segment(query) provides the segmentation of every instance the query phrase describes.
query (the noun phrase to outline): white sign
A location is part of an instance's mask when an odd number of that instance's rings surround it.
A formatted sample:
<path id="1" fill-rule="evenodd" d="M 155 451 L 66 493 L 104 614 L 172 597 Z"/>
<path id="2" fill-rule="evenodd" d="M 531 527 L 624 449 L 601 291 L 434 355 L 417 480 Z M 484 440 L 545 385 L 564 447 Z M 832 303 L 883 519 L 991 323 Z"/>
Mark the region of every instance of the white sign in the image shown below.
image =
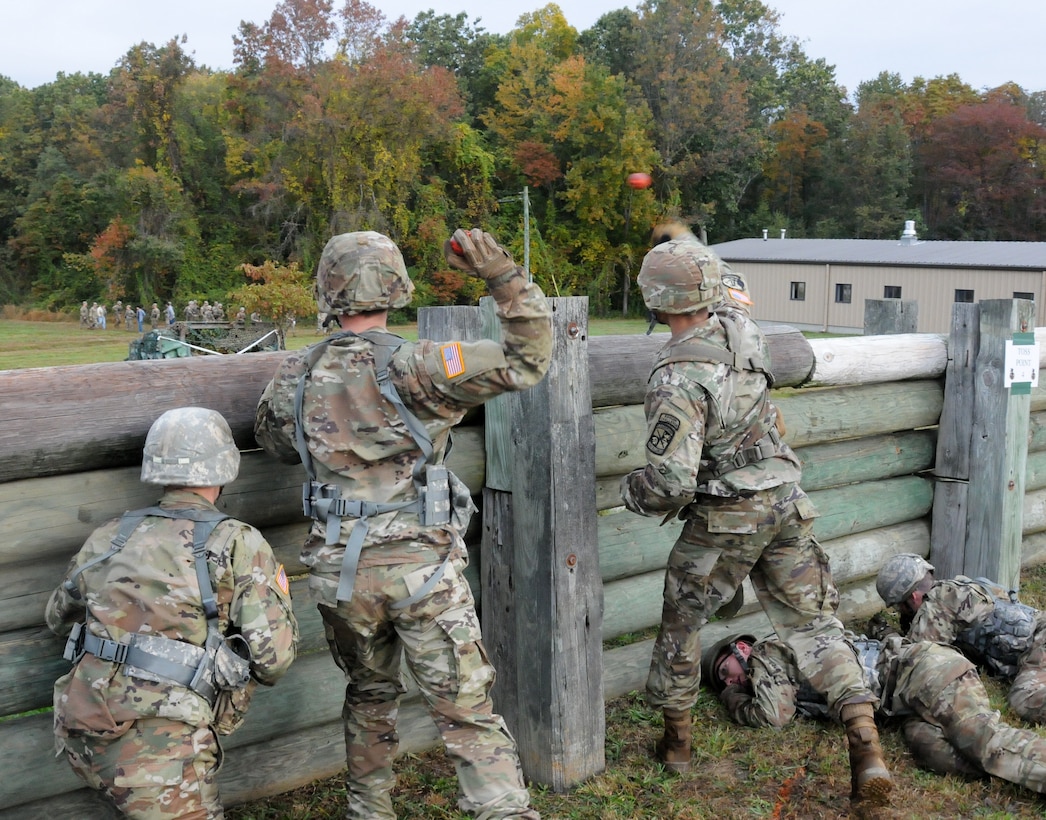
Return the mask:
<path id="1" fill-rule="evenodd" d="M 1038 383 L 1039 357 L 1039 344 L 1017 344 L 1012 341 L 1006 341 L 1005 353 L 1004 387 L 1009 387 L 1015 383 L 1029 383 L 1033 387 L 1037 387 Z"/>

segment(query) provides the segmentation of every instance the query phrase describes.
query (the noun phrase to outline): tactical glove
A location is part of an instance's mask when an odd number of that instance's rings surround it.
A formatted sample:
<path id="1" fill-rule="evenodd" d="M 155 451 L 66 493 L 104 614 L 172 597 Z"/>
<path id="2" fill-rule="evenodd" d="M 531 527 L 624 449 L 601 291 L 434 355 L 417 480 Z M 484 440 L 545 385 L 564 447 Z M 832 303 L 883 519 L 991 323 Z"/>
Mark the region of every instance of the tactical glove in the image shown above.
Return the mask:
<path id="1" fill-rule="evenodd" d="M 731 716 L 733 716 L 741 706 L 751 700 L 751 696 L 746 687 L 739 685 L 728 686 L 720 693 L 719 698 Z"/>
<path id="2" fill-rule="evenodd" d="M 445 258 L 450 267 L 473 274 L 487 281 L 489 285 L 501 284 L 516 272 L 516 265 L 506 250 L 500 246 L 490 234 L 478 229 L 466 230 L 458 229 L 444 245 Z"/>

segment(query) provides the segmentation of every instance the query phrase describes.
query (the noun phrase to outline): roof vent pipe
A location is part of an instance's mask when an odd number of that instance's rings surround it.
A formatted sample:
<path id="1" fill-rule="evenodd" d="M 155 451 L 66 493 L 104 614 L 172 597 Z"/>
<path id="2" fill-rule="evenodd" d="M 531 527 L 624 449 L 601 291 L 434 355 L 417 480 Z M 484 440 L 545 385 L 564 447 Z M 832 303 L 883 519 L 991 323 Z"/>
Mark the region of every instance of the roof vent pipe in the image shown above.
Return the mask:
<path id="1" fill-rule="evenodd" d="M 900 240 L 900 244 L 905 245 L 913 245 L 917 243 L 917 237 L 914 220 L 905 220 L 904 229 Z"/>
<path id="2" fill-rule="evenodd" d="M 780 231 L 780 238 L 785 240 L 786 236 L 786 230 L 787 229 L 783 228 Z"/>
<path id="3" fill-rule="evenodd" d="M 767 241 L 768 237 L 768 229 L 763 229 L 762 232 L 762 237 L 764 241 Z"/>

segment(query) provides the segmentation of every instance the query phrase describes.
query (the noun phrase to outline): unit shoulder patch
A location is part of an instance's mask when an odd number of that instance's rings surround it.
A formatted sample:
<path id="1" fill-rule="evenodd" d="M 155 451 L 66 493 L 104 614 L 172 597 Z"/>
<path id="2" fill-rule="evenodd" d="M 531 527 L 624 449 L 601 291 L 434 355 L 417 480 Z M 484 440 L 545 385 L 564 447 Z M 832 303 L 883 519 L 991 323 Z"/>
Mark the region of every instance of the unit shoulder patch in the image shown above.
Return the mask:
<path id="1" fill-rule="evenodd" d="M 681 427 L 680 419 L 673 415 L 661 412 L 652 430 L 646 446 L 651 453 L 658 456 L 664 455 Z"/>

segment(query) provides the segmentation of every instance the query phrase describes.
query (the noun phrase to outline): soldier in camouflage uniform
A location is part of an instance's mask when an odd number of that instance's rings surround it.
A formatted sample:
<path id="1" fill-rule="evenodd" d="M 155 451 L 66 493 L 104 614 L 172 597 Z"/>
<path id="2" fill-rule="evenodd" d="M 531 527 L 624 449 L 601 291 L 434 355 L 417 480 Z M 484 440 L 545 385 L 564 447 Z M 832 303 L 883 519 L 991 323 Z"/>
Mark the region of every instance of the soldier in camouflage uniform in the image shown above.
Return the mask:
<path id="1" fill-rule="evenodd" d="M 1046 792 L 1046 741 L 1031 730 L 1008 726 L 993 709 L 975 666 L 954 648 L 928 641 L 913 643 L 895 635 L 882 641 L 850 635 L 852 643 L 861 660 L 870 688 L 882 699 L 876 713 L 880 719 L 901 721 L 907 745 L 919 765 L 938 773 L 977 777 L 989 774 L 1041 793 Z M 751 635 L 722 640 L 705 657 L 706 680 L 718 694 L 734 721 L 751 727 L 783 727 L 797 714 L 822 718 L 827 712 L 826 702 L 801 674 L 791 650 L 776 638 L 755 642 Z"/>
<path id="2" fill-rule="evenodd" d="M 57 750 L 66 754 L 74 770 L 92 787 L 106 793 L 125 816 L 150 820 L 165 818 L 220 818 L 224 815 L 215 779 L 222 758 L 217 735 L 230 733 L 241 723 L 256 684 L 273 685 L 294 660 L 297 626 L 292 612 L 286 573 L 257 529 L 221 514 L 214 505 L 223 486 L 237 476 L 240 457 L 225 419 L 213 410 L 191 407 L 167 411 L 151 427 L 144 448 L 142 482 L 165 487 L 159 506 L 129 513 L 96 529 L 73 559 L 63 584 L 51 595 L 46 612 L 47 625 L 59 635 L 70 635 L 65 656 L 74 662 L 73 669 L 54 684 L 54 723 Z"/>
<path id="3" fill-rule="evenodd" d="M 769 349 L 759 327 L 740 310 L 709 311 L 723 301 L 719 259 L 690 236 L 658 243 L 645 257 L 638 279 L 647 306 L 673 333 L 659 355 L 648 383 L 645 411 L 648 424 L 647 464 L 624 477 L 621 490 L 626 508 L 646 516 L 676 515 L 686 523 L 668 559 L 662 618 L 646 686 L 648 702 L 664 711 L 665 731 L 656 748 L 657 759 L 676 772 L 690 770 L 691 708 L 696 701 L 700 679 L 700 629 L 736 592 L 745 577 L 750 576 L 761 604 L 779 636 L 793 648 L 805 675 L 827 697 L 833 715 L 844 722 L 850 747 L 853 798 L 883 803 L 893 785 L 878 742 L 873 713 L 876 696 L 869 690 L 835 613 L 839 601 L 826 554 L 813 536 L 814 507 L 799 486 L 800 462 L 776 430 L 776 409 L 769 399 Z"/>
<path id="4" fill-rule="evenodd" d="M 933 566 L 919 555 L 906 553 L 892 556 L 878 572 L 877 591 L 887 605 L 900 611 L 902 628 L 912 641 L 930 640 L 953 645 L 989 673 L 1011 682 L 1007 701 L 1017 715 L 1031 723 L 1046 724 L 1046 614 L 1017 601 L 1016 593 L 984 579 L 972 579 L 961 575 L 949 580 L 935 580 Z M 877 617 L 869 625 L 869 633 L 877 637 L 890 631 L 883 618 Z"/>
<path id="5" fill-rule="evenodd" d="M 495 671 L 487 660 L 471 590 L 462 574 L 468 559 L 462 534 L 474 508 L 467 488 L 443 466 L 451 430 L 468 410 L 501 393 L 526 389 L 540 381 L 549 366 L 551 350 L 550 308 L 543 295 L 488 233 L 458 230 L 444 248 L 449 265 L 484 279 L 497 305 L 502 341 L 406 342 L 386 330 L 387 311 L 409 305 L 414 290 L 398 248 L 388 237 L 369 231 L 335 235 L 325 247 L 317 271 L 318 310 L 336 315 L 342 331 L 285 359 L 259 402 L 254 432 L 263 449 L 290 463 L 302 460 L 308 475 L 305 505 L 314 522 L 301 559 L 309 568 L 334 660 L 346 673 L 345 725 L 350 818 L 394 818 L 391 800 L 398 705 L 404 690 L 400 665 L 404 657 L 457 768 L 461 808 L 480 818 L 537 818 L 522 777 L 514 741 L 490 700 Z"/>

